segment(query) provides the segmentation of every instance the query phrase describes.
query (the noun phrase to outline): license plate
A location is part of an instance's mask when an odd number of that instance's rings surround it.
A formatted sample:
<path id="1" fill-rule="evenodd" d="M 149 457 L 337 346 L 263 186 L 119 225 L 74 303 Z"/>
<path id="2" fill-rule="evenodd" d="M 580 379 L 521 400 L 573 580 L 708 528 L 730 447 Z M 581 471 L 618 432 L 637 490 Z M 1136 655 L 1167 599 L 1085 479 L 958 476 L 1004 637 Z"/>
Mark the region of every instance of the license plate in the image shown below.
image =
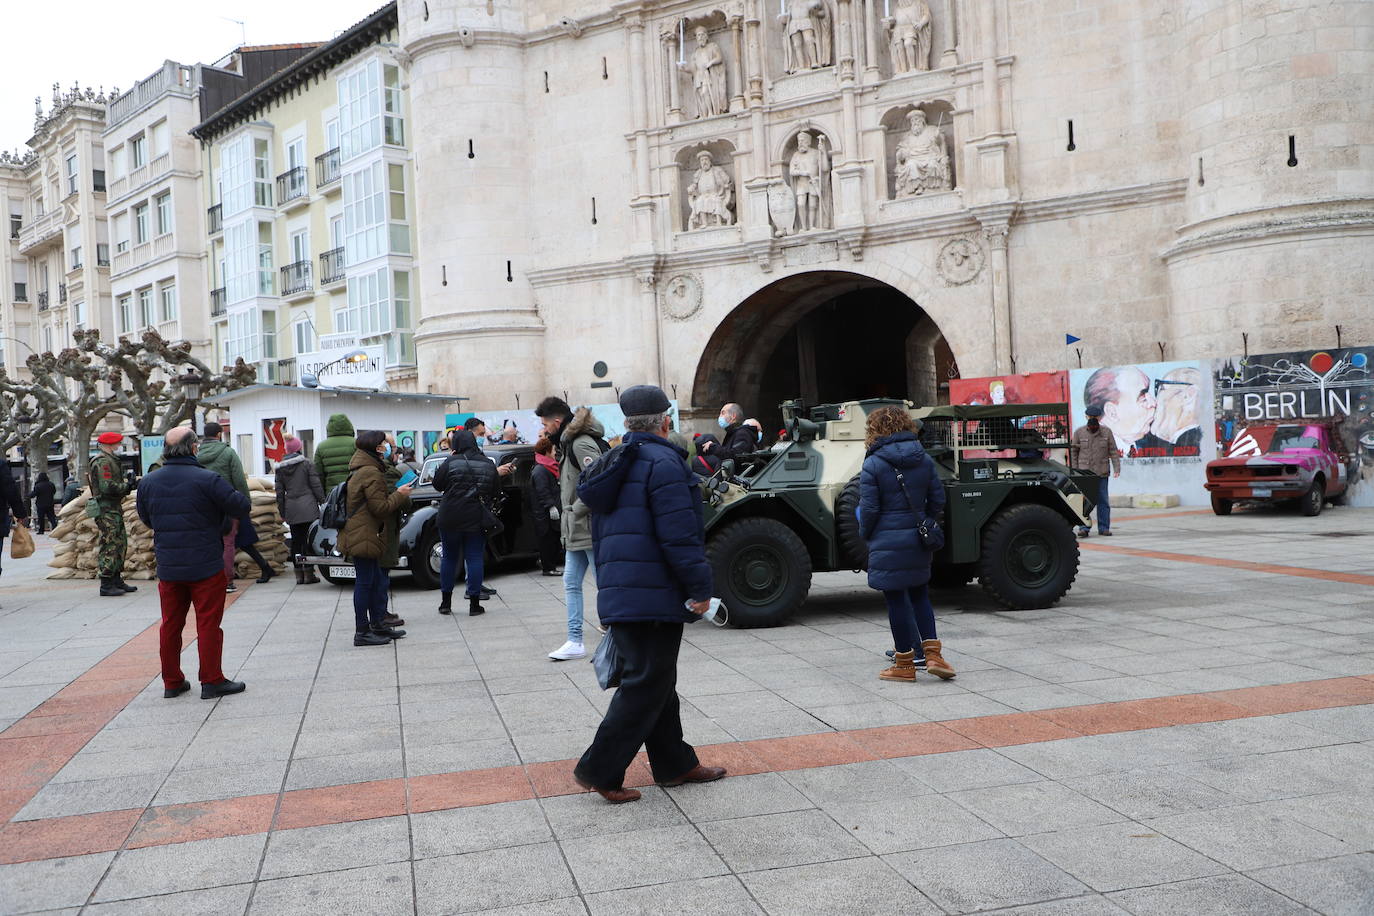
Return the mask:
<path id="1" fill-rule="evenodd" d="M 356 578 L 356 569 L 352 566 L 329 566 L 329 575 L 336 578 Z"/>
<path id="2" fill-rule="evenodd" d="M 1272 496 L 1272 488 L 1267 488 L 1255 487 L 1251 489 L 1253 498 L 1268 498 Z"/>

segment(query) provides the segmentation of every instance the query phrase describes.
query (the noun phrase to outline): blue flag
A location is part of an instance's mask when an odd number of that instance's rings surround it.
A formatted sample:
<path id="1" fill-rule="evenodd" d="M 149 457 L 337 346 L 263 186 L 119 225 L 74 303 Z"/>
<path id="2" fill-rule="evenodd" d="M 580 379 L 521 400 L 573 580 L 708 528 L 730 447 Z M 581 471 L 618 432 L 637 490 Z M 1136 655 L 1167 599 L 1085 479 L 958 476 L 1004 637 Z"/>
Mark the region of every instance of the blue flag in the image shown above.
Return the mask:
<path id="1" fill-rule="evenodd" d="M 1080 338 L 1071 334 L 1066 334 L 1066 339 L 1065 346 L 1071 345 L 1080 341 Z"/>

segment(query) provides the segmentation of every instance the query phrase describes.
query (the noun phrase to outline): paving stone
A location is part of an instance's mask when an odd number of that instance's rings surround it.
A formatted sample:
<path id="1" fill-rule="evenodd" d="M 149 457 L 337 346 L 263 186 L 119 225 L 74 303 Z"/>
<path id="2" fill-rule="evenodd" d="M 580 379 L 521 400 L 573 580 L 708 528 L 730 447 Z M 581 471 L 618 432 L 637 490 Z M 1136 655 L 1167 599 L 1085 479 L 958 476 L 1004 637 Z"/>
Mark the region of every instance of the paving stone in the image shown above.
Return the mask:
<path id="1" fill-rule="evenodd" d="M 1119 916 L 1128 912 L 1110 901 L 1105 897 L 1096 894 L 1079 897 L 1068 898 L 1037 904 L 998 910 L 996 916 Z"/>
<path id="2" fill-rule="evenodd" d="M 1099 892 L 1104 892 L 1157 884 L 1161 875 L 1180 880 L 1226 873 L 1227 868 L 1133 821 L 1104 826 L 1064 830 L 1022 838 L 1021 843 Z"/>
<path id="3" fill-rule="evenodd" d="M 1019 764 L 999 752 L 989 749 L 976 749 L 893 759 L 892 763 L 934 791 L 941 792 L 990 787 L 1043 780 L 1041 774 Z"/>
<path id="4" fill-rule="evenodd" d="M 638 916 L 662 913 L 688 913 L 703 916 L 750 916 L 764 913 L 754 902 L 736 876 L 723 876 L 675 882 L 590 894 L 586 898 L 587 906 L 592 916 Z"/>
<path id="5" fill-rule="evenodd" d="M 286 774 L 286 786 L 288 790 L 355 783 L 394 778 L 403 775 L 404 771 L 402 750 L 398 747 L 393 749 L 317 757 L 301 757 L 293 760 L 290 769 Z"/>
<path id="6" fill-rule="evenodd" d="M 1279 814 L 1270 802 L 1146 820 L 1147 826 L 1176 840 L 1191 848 L 1236 870 L 1249 870 L 1347 854 L 1357 850 L 1335 838 Z"/>
<path id="7" fill-rule="evenodd" d="M 542 799 L 541 804 L 549 825 L 560 840 L 612 834 L 653 827 L 668 827 L 684 825 L 687 821 L 682 812 L 661 787 L 646 786 L 639 788 L 643 798 L 631 804 L 609 805 L 599 794 L 588 792 Z M 719 784 L 713 783 L 706 786 L 695 786 L 699 791 Z"/>
<path id="8" fill-rule="evenodd" d="M 719 821 L 699 825 L 701 831 L 734 871 L 740 872 L 830 861 L 867 855 L 867 849 L 822 811 L 810 810 Z"/>
<path id="9" fill-rule="evenodd" d="M 1374 794 L 1367 791 L 1344 791 L 1340 792 L 1294 798 L 1273 803 L 1269 806 L 1274 813 L 1318 830 L 1347 844 L 1352 850 L 1365 851 L 1374 850 Z"/>
<path id="10" fill-rule="evenodd" d="M 587 894 L 622 888 L 643 886 L 726 874 L 730 871 L 693 826 L 678 826 L 647 829 L 561 841 L 561 845 L 581 890 Z"/>
<path id="11" fill-rule="evenodd" d="M 1316 862 L 1303 863 L 1249 872 L 1250 877 L 1324 914 L 1331 916 L 1367 916 L 1374 911 L 1374 854 L 1364 853 Z"/>
<path id="12" fill-rule="evenodd" d="M 1177 768 L 1156 767 L 1064 780 L 1064 785 L 1131 818 L 1144 819 L 1238 804 L 1241 799 L 1190 778 Z"/>
<path id="13" fill-rule="evenodd" d="M 320 914 L 357 914 L 361 916 L 407 916 L 414 912 L 412 877 L 409 863 L 399 863 L 262 881 L 257 885 L 249 912 L 250 916 L 316 916 Z"/>
<path id="14" fill-rule="evenodd" d="M 589 910 L 581 897 L 567 897 L 558 899 L 491 909 L 479 911 L 484 916 L 587 916 Z"/>
<path id="15" fill-rule="evenodd" d="M 1000 839 L 893 854 L 883 857 L 893 868 L 938 905 L 951 912 L 960 913 L 1046 901 L 1085 893 L 1088 889 L 1074 878 L 1012 839 Z"/>
<path id="16" fill-rule="evenodd" d="M 946 845 L 952 845 L 1002 837 L 1003 833 L 948 799 L 937 795 L 924 795 L 914 798 L 905 798 L 895 806 L 891 801 L 850 805 L 829 805 L 823 810 L 874 853 L 881 854 Z"/>
<path id="17" fill-rule="evenodd" d="M 198 801 L 274 793 L 281 789 L 286 770 L 287 762 L 283 759 L 243 764 L 231 764 L 223 766 L 190 768 L 179 767 L 168 776 L 154 800 L 156 805 L 170 805 Z M 198 759 L 195 764 L 206 763 Z"/>
<path id="18" fill-rule="evenodd" d="M 740 878 L 759 902 L 771 913 L 813 913 L 866 915 L 875 913 L 936 914 L 943 912 L 880 859 L 871 857 L 775 869 L 745 874 Z"/>
<path id="19" fill-rule="evenodd" d="M 242 916 L 246 910 L 254 885 L 245 883 L 236 885 L 188 891 L 92 905 L 86 908 L 83 912 L 97 916 L 164 916 L 169 913 L 178 916 Z"/>
<path id="20" fill-rule="evenodd" d="M 148 805 L 165 777 L 160 775 L 117 777 L 65 783 L 49 783 L 32 798 L 16 816 L 16 820 L 62 817 L 70 815 L 144 807 Z"/>
<path id="21" fill-rule="evenodd" d="M 814 804 L 780 775 L 774 772 L 730 777 L 711 783 L 696 785 L 688 784 L 666 790 L 680 810 L 694 823 L 764 814 L 769 814 L 813 808 Z"/>
<path id="22" fill-rule="evenodd" d="M 406 742 L 406 775 L 415 776 L 519 765 L 520 760 L 511 741 L 503 737 L 446 744 L 416 746 Z"/>
<path id="23" fill-rule="evenodd" d="M 262 879 L 296 876 L 328 871 L 349 869 L 407 860 L 411 857 L 410 846 L 410 828 L 406 818 L 402 816 L 272 832 L 260 873 Z"/>
<path id="24" fill-rule="evenodd" d="M 1108 895 L 1108 899 L 1137 916 L 1177 916 L 1184 913 L 1212 916 L 1250 916 L 1261 913 L 1267 916 L 1310 915 L 1311 910 L 1241 875 L 1223 875 L 1118 892 Z"/>
<path id="25" fill-rule="evenodd" d="M 114 852 L 58 858 L 0 866 L 0 898 L 4 911 L 15 913 L 56 909 L 83 905 L 115 856 Z"/>
<path id="26" fill-rule="evenodd" d="M 878 760 L 833 766 L 802 769 L 783 773 L 784 778 L 819 806 L 887 801 L 927 793 L 930 789 L 891 761 Z"/>
<path id="27" fill-rule="evenodd" d="M 481 851 L 512 846 L 524 846 L 543 842 L 552 838 L 544 813 L 537 802 L 531 800 L 510 802 L 420 813 L 410 815 L 415 858 L 419 859 Z"/>
<path id="28" fill-rule="evenodd" d="M 214 839 L 122 851 L 97 889 L 94 900 L 98 902 L 134 898 L 179 891 L 242 883 L 254 879 L 267 837 L 259 834 Z"/>
<path id="29" fill-rule="evenodd" d="M 1038 782 L 948 793 L 947 797 L 975 814 L 1008 836 L 1019 836 L 1085 826 L 1095 826 L 1124 820 L 1122 815 L 1061 784 L 1050 782 Z"/>
<path id="30" fill-rule="evenodd" d="M 439 916 L 443 914 L 475 912 L 506 906 L 536 903 L 575 895 L 577 891 L 558 846 L 551 842 L 420 860 L 414 864 L 418 912 L 424 916 Z"/>

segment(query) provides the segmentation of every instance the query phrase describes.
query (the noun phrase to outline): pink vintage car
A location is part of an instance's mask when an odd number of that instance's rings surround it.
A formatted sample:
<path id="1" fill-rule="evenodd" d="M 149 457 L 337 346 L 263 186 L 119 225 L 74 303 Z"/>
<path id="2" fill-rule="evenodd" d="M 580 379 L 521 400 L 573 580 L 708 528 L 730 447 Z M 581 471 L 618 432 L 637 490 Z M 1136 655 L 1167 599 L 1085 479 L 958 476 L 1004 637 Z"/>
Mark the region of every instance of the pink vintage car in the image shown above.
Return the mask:
<path id="1" fill-rule="evenodd" d="M 1235 502 L 1241 500 L 1262 501 L 1296 499 L 1304 515 L 1317 516 L 1325 503 L 1342 504 L 1353 479 L 1355 464 L 1345 452 L 1335 420 L 1303 420 L 1294 423 L 1251 426 L 1237 434 L 1226 457 L 1210 461 L 1207 466 L 1205 486 L 1210 494 L 1213 511 L 1218 515 L 1229 515 Z"/>

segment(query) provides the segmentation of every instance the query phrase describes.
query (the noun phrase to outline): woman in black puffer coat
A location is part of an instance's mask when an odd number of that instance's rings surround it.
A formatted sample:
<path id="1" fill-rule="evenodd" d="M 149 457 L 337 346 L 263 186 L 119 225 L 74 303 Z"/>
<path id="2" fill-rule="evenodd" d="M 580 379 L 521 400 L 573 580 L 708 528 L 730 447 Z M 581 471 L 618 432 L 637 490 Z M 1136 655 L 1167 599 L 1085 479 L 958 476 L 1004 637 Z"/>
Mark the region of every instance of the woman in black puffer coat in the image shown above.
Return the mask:
<path id="1" fill-rule="evenodd" d="M 451 614 L 451 598 L 460 559 L 464 562 L 466 571 L 466 593 L 469 600 L 469 615 L 485 613 L 480 604 L 486 539 L 482 524 L 486 512 L 494 509 L 500 490 L 500 479 L 494 464 L 478 447 L 474 434 L 469 429 L 459 428 L 451 436 L 451 456 L 435 473 L 433 484 L 443 495 L 439 506 L 437 521 L 443 552 L 440 575 L 441 589 L 440 614 Z"/>
<path id="2" fill-rule="evenodd" d="M 866 427 L 867 450 L 860 477 L 859 523 L 861 532 L 869 547 L 868 579 L 870 587 L 883 591 L 895 646 L 894 664 L 880 673 L 880 679 L 915 682 L 915 655 L 921 649 L 927 672 L 948 679 L 956 674 L 941 655 L 941 644 L 937 637 L 934 613 L 928 594 L 932 556 L 923 545 L 916 527 L 922 519 L 938 520 L 945 505 L 944 489 L 932 459 L 925 452 L 917 438 L 918 424 L 902 407 L 881 407 L 868 416 Z"/>

